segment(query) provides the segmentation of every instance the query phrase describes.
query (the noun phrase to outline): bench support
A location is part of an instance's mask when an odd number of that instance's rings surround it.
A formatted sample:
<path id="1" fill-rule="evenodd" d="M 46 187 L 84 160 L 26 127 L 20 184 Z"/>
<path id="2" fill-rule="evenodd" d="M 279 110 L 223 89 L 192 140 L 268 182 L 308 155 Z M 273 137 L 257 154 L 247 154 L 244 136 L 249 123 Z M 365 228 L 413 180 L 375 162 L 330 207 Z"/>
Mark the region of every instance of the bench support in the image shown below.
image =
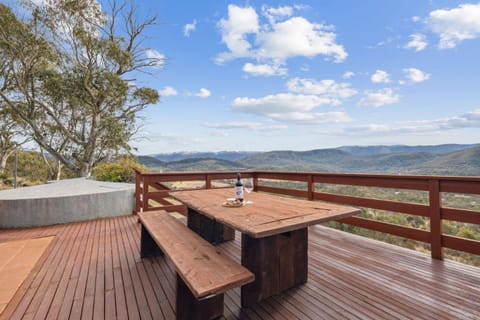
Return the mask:
<path id="1" fill-rule="evenodd" d="M 242 307 L 248 307 L 260 301 L 290 288 L 307 282 L 308 266 L 308 227 L 298 230 L 262 238 L 254 238 L 242 233 L 242 265 L 255 274 L 255 281 L 241 287 L 241 303 Z"/>
<path id="2" fill-rule="evenodd" d="M 213 244 L 217 244 L 221 243 L 225 241 L 234 240 L 235 236 L 235 230 L 205 216 L 192 209 L 188 208 L 188 218 L 187 223 L 189 228 L 194 231 L 207 241 Z"/>
<path id="3" fill-rule="evenodd" d="M 176 309 L 176 320 L 210 320 L 219 318 L 223 315 L 224 301 L 224 294 L 220 294 L 200 300 L 197 300 L 192 294 L 190 290 L 186 285 L 181 277 L 177 275 L 177 286 Z"/>
<path id="4" fill-rule="evenodd" d="M 141 230 L 141 256 L 142 258 L 147 257 L 152 257 L 161 256 L 165 255 L 163 253 L 149 233 L 147 229 L 145 228 L 143 224 L 142 223 Z"/>

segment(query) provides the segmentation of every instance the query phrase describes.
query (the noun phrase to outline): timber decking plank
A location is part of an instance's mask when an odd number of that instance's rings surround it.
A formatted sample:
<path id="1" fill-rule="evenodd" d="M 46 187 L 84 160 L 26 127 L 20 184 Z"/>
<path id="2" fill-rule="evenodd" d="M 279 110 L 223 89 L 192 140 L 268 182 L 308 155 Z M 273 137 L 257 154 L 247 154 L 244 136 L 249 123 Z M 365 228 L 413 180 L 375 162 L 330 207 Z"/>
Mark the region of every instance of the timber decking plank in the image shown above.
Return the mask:
<path id="1" fill-rule="evenodd" d="M 130 254 L 128 255 L 131 268 L 131 273 L 133 274 L 134 286 L 139 307 L 142 319 L 156 319 L 162 315 L 161 310 L 159 310 L 152 287 L 150 282 L 145 281 L 145 273 L 143 263 L 139 256 L 140 252 L 139 247 L 140 243 L 133 240 L 132 229 L 134 225 L 130 224 L 124 219 L 122 219 L 126 231 L 124 234 L 126 238 L 126 243 L 128 246 Z"/>
<path id="2" fill-rule="evenodd" d="M 71 240 L 68 241 L 74 244 L 69 251 L 69 254 L 66 254 L 64 258 L 66 258 L 65 268 L 61 277 L 58 281 L 59 281 L 57 289 L 51 303 L 50 307 L 46 316 L 46 319 L 58 319 L 58 314 L 60 311 L 65 295 L 74 265 L 75 260 L 80 248 L 80 242 L 76 241 L 73 241 L 73 238 L 78 237 L 79 233 L 83 231 L 82 226 L 82 224 L 78 224 L 75 231 L 74 235 Z M 45 304 L 48 303 L 48 297 L 44 297 Z M 38 317 L 41 317 L 41 314 L 38 314 Z"/>
<path id="3" fill-rule="evenodd" d="M 81 268 L 84 258 L 88 256 L 88 252 L 87 247 L 84 242 L 79 241 L 80 239 L 89 238 L 91 234 L 93 234 L 94 229 L 91 223 L 85 223 L 81 224 L 81 231 L 76 241 L 80 243 L 80 248 L 78 253 L 75 259 L 71 273 L 61 307 L 58 314 L 58 319 L 65 319 L 69 317 L 71 311 L 80 274 Z"/>
<path id="4" fill-rule="evenodd" d="M 124 247 L 126 255 L 126 260 L 130 273 L 132 281 L 132 285 L 140 318 L 141 319 L 152 319 L 146 300 L 145 294 L 141 284 L 137 269 L 136 262 L 137 257 L 139 253 L 135 252 L 131 247 L 129 241 L 128 235 L 129 231 L 129 227 L 124 223 L 125 219 L 119 219 L 119 221 L 122 225 L 122 234 Z"/>
<path id="5" fill-rule="evenodd" d="M 133 286 L 132 279 L 130 274 L 130 270 L 126 256 L 125 244 L 123 237 L 124 230 L 120 218 L 115 220 L 116 232 L 117 237 L 116 238 L 117 242 L 120 261 L 120 268 L 123 281 L 123 287 L 125 294 L 125 298 L 127 309 L 128 319 L 140 319 L 140 316 Z"/>
<path id="6" fill-rule="evenodd" d="M 117 239 L 117 235 L 119 231 L 116 225 L 116 218 L 114 221 L 113 219 L 109 221 L 110 223 L 110 227 L 116 232 L 112 232 L 111 236 L 112 256 L 112 263 L 114 282 L 114 291 L 115 303 L 116 317 L 119 319 L 126 319 L 128 316 L 127 306 L 125 294 L 124 289 L 124 285 L 122 273 L 121 269 L 119 249 Z"/>
<path id="7" fill-rule="evenodd" d="M 326 251 L 324 258 L 334 258 L 332 261 L 331 273 L 348 271 L 355 275 L 355 279 L 350 278 L 351 281 L 361 283 L 361 290 L 364 292 L 366 287 L 371 287 L 370 292 L 375 292 L 375 288 L 385 283 L 390 284 L 383 289 L 380 296 L 373 301 L 379 302 L 386 301 L 386 297 L 390 298 L 389 303 L 384 307 L 391 313 L 395 312 L 395 308 L 401 314 L 407 314 L 414 309 L 421 309 L 429 312 L 428 319 L 433 315 L 441 318 L 446 313 L 452 315 L 460 315 L 464 312 L 457 307 L 463 303 L 463 299 L 453 296 L 449 296 L 448 290 L 445 292 L 446 287 L 441 284 L 437 284 L 438 288 L 434 290 L 429 287 L 429 282 L 428 278 L 416 278 L 415 273 L 416 263 L 412 263 L 410 267 L 398 266 L 397 264 L 390 262 L 390 268 L 382 267 L 385 262 L 390 260 L 389 258 L 393 253 L 384 254 L 386 251 L 380 251 L 381 255 L 376 255 L 371 251 L 369 256 L 357 254 L 357 258 L 352 257 L 351 251 L 342 253 L 342 251 L 333 246 L 329 248 L 322 246 L 322 250 Z M 474 301 L 479 299 L 477 294 L 476 298 L 469 300 L 474 305 L 478 304 Z M 452 299 L 456 300 L 459 304 L 451 306 Z M 476 314 L 475 310 L 469 310 L 465 316 L 472 313 Z M 348 274 L 342 273 L 342 278 L 348 278 Z M 315 240 L 312 245 L 315 246 Z"/>
<path id="8" fill-rule="evenodd" d="M 105 234 L 105 248 L 104 252 L 105 256 L 104 277 L 105 284 L 104 286 L 105 294 L 104 303 L 105 301 L 104 316 L 105 319 L 112 319 L 116 317 L 115 294 L 115 286 L 113 266 L 113 256 L 117 254 L 117 253 L 113 251 L 112 240 L 112 230 L 114 230 L 111 225 L 112 220 L 105 220 L 106 225 Z"/>
<path id="9" fill-rule="evenodd" d="M 72 304 L 69 317 L 71 319 L 81 319 L 83 306 L 85 299 L 85 295 L 89 274 L 89 270 L 90 262 L 92 258 L 93 252 L 94 239 L 96 235 L 96 228 L 99 221 L 95 221 L 91 226 L 91 233 L 87 240 L 86 245 L 86 249 L 85 254 L 81 263 L 81 267 L 79 273 Z"/>
<path id="10" fill-rule="evenodd" d="M 106 220 L 101 220 L 99 239 L 98 244 L 98 248 L 96 270 L 95 274 L 96 276 L 95 280 L 94 295 L 93 315 L 92 318 L 100 320 L 105 318 L 105 267 L 106 227 Z"/>
<path id="11" fill-rule="evenodd" d="M 40 319 L 46 315 L 50 306 L 51 300 L 47 301 L 47 297 L 53 297 L 55 290 L 55 282 L 52 282 L 55 275 L 63 271 L 61 263 L 62 259 L 64 262 L 64 254 L 56 254 L 49 264 L 44 275 L 40 280 L 40 278 L 32 284 L 32 289 L 36 289 L 35 294 L 24 314 L 22 319 Z M 58 252 L 64 252 L 68 249 L 68 245 L 72 242 L 66 241 L 59 242 Z M 67 229 L 69 233 L 73 233 L 76 227 L 75 225 L 69 225 Z"/>
<path id="12" fill-rule="evenodd" d="M 92 252 L 88 266 L 88 273 L 86 281 L 85 291 L 83 301 L 81 317 L 82 320 L 92 319 L 95 300 L 95 291 L 96 273 L 98 258 L 100 232 L 102 220 L 98 220 L 95 226 L 95 232 L 92 240 L 93 240 Z"/>
<path id="13" fill-rule="evenodd" d="M 240 292 L 238 288 L 228 291 L 225 296 L 225 319 L 281 319 L 356 319 L 480 319 L 480 269 L 451 261 L 436 261 L 424 254 L 352 235 L 316 225 L 309 230 L 309 276 L 306 284 L 246 309 L 240 309 Z M 140 319 L 140 309 L 165 319 L 174 319 L 175 277 L 174 266 L 163 258 L 139 259 L 140 227 L 134 215 L 79 223 L 21 230 L 0 230 L 0 241 L 6 241 L 52 235 L 56 237 L 14 296 L 5 310 L 0 319 L 28 319 L 41 317 L 64 319 L 81 317 L 82 313 L 72 311 L 85 309 L 85 315 L 101 316 L 103 308 L 104 319 L 127 319 L 130 314 Z M 218 250 L 238 263 L 240 256 L 239 232 L 234 240 L 217 246 Z M 94 288 L 93 309 L 84 302 L 86 288 Z M 138 281 L 136 291 L 132 279 Z M 139 307 L 140 297 L 146 300 Z"/>

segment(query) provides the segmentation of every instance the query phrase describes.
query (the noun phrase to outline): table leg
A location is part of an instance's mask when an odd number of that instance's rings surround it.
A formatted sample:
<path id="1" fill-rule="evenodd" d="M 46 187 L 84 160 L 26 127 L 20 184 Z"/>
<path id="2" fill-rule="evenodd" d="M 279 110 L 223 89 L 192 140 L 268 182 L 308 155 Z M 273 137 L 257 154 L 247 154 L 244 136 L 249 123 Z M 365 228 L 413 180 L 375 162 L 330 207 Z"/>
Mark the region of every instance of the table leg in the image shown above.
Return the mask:
<path id="1" fill-rule="evenodd" d="M 214 244 L 218 244 L 226 241 L 233 240 L 235 236 L 235 230 L 203 215 L 192 209 L 188 208 L 188 218 L 187 223 L 188 227 L 194 231 L 207 241 Z"/>
<path id="2" fill-rule="evenodd" d="M 262 300 L 279 293 L 285 290 L 306 282 L 308 270 L 308 228 L 298 230 L 284 233 L 263 238 L 254 238 L 242 233 L 242 265 L 255 274 L 255 282 L 242 286 L 241 291 L 241 301 L 242 307 L 248 307 Z"/>

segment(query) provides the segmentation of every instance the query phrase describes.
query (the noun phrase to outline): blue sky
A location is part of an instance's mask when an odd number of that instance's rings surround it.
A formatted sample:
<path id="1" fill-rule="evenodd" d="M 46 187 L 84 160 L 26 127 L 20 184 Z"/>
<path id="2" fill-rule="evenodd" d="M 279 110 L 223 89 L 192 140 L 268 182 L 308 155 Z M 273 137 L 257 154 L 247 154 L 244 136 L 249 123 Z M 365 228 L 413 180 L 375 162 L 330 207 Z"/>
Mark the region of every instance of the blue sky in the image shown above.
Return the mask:
<path id="1" fill-rule="evenodd" d="M 150 75 L 139 75 L 137 82 L 159 90 L 162 102 L 148 107 L 143 113 L 143 127 L 134 143 L 140 154 L 147 154 L 182 151 L 259 150 L 304 150 L 345 145 L 473 143 L 480 143 L 480 2 L 409 0 L 400 1 L 370 0 L 365 1 L 345 0 L 311 1 L 177 1 L 136 1 L 141 13 L 159 15 L 159 24 L 148 30 L 145 45 L 149 48 L 148 55 L 167 57 L 166 63 L 150 70 Z"/>

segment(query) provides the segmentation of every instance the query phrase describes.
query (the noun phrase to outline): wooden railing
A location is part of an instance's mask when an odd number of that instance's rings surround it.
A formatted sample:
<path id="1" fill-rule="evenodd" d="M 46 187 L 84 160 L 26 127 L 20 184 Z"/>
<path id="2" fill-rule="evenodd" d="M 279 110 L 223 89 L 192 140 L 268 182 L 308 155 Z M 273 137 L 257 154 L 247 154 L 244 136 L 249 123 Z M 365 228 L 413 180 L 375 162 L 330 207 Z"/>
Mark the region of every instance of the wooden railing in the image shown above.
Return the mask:
<path id="1" fill-rule="evenodd" d="M 442 230 L 442 220 L 447 220 L 480 225 L 480 211 L 442 207 L 442 193 L 475 194 L 480 195 L 480 177 L 450 177 L 356 174 L 315 173 L 250 171 L 241 173 L 243 178 L 253 178 L 255 191 L 272 193 L 303 198 L 313 201 L 318 200 L 401 213 L 429 218 L 430 230 L 423 230 L 360 217 L 351 217 L 338 220 L 340 222 L 430 244 L 432 257 L 443 260 L 443 249 L 447 248 L 480 255 L 480 241 L 444 234 Z M 164 183 L 172 182 L 199 181 L 203 183 L 202 188 L 208 189 L 214 187 L 214 182 L 220 180 L 230 180 L 234 179 L 236 172 L 205 172 L 145 173 L 137 172 L 136 183 L 136 211 L 146 211 L 161 208 L 168 211 L 177 211 L 185 215 L 186 207 L 181 204 L 173 204 L 168 198 L 168 193 L 173 191 Z M 316 191 L 318 184 L 328 184 L 352 186 L 415 190 L 428 193 L 428 203 L 420 204 L 329 193 Z M 303 188 L 289 188 L 274 186 L 258 182 L 271 180 L 302 184 Z"/>

